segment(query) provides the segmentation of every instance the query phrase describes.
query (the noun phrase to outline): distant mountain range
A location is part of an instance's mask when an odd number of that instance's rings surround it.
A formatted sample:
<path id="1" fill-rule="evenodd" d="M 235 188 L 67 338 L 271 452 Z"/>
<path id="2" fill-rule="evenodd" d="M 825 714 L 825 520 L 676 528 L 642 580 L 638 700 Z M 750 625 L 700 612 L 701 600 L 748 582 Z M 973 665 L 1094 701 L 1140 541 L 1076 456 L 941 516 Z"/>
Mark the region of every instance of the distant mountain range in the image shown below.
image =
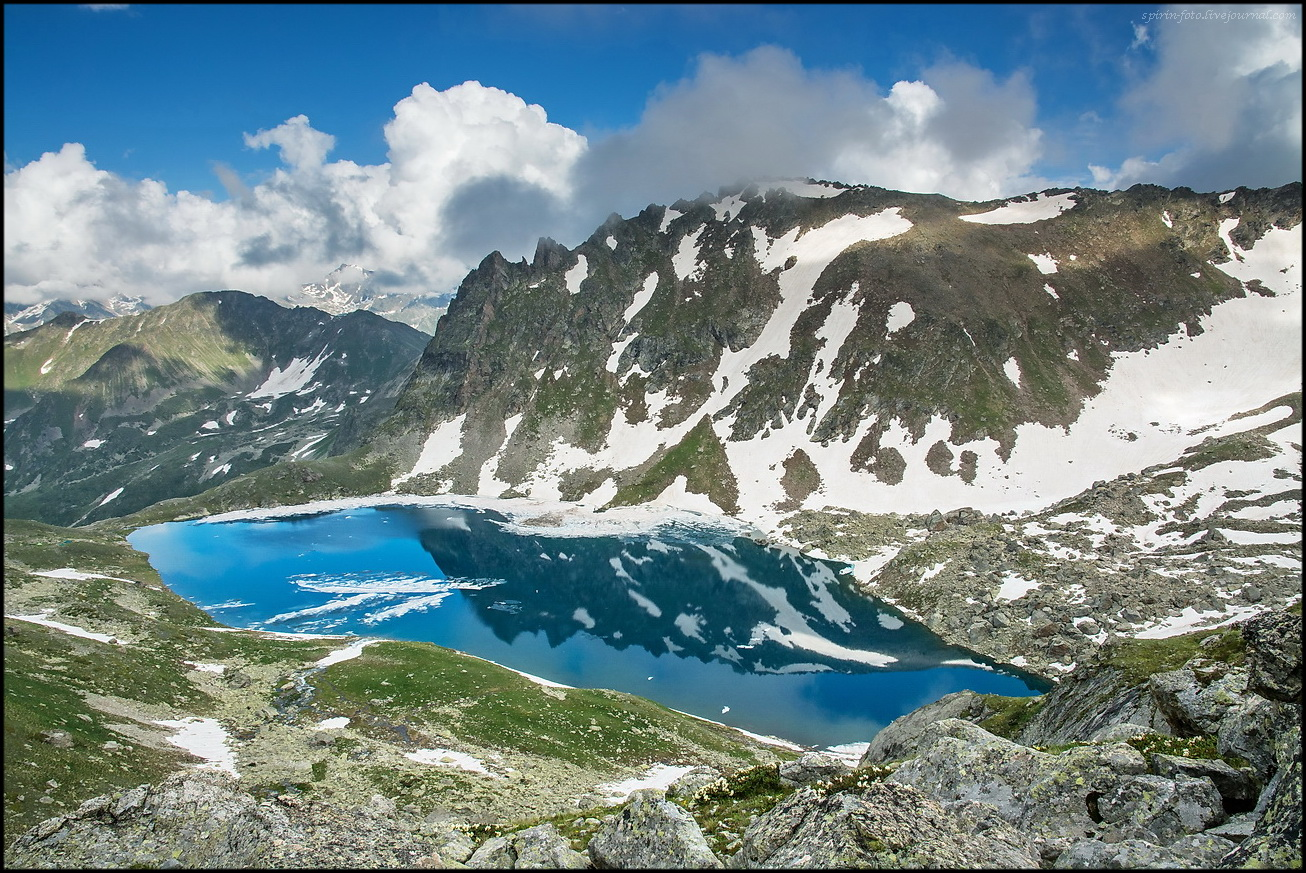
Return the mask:
<path id="1" fill-rule="evenodd" d="M 5 337 L 5 513 L 68 525 L 131 512 L 163 499 L 193 494 L 245 473 L 287 460 L 319 457 L 348 443 L 385 416 L 430 336 L 364 311 L 333 316 L 311 308 L 288 309 L 272 301 L 237 291 L 202 292 L 142 313 L 98 321 L 67 311 L 39 327 Z"/>
<path id="2" fill-rule="evenodd" d="M 1120 192 L 1057 189 L 985 204 L 807 180 L 730 189 L 608 220 L 575 249 L 542 239 L 531 262 L 490 254 L 465 279 L 433 337 L 373 314 L 287 307 L 237 291 L 205 292 L 147 312 L 94 322 L 69 312 L 38 328 L 5 337 L 5 514 L 69 525 L 127 513 L 166 498 L 201 495 L 206 511 L 351 495 L 452 493 L 572 501 L 594 508 L 656 502 L 739 517 L 767 534 L 868 562 L 857 577 L 946 635 L 999 659 L 1015 652 L 1050 671 L 1089 640 L 1074 622 L 1088 597 L 1103 603 L 1095 636 L 1199 608 L 1207 615 L 1279 602 L 1299 587 L 1301 528 L 1301 186 L 1204 193 L 1142 185 Z M 302 293 L 334 309 L 378 305 L 365 270 L 345 265 Z M 1023 619 L 1037 600 L 1063 631 L 1037 636 Z M 1154 596 L 1127 618 L 1116 599 L 1145 581 Z M 987 517 L 985 533 L 917 541 Z M 1206 565 L 1191 564 L 1196 549 L 1219 553 Z"/>
<path id="3" fill-rule="evenodd" d="M 99 320 L 144 312 L 152 307 L 140 297 L 117 294 L 106 301 L 61 299 L 30 305 L 25 305 L 6 301 L 4 305 L 5 335 L 37 327 L 63 313 L 72 313 L 94 320 Z"/>
<path id="4" fill-rule="evenodd" d="M 307 284 L 284 298 L 291 305 L 308 306 L 336 315 L 358 310 L 371 312 L 394 321 L 407 324 L 427 334 L 434 334 L 438 319 L 443 314 L 454 295 L 450 293 L 438 295 L 415 295 L 399 293 L 379 293 L 374 289 L 373 272 L 352 264 L 341 264 L 320 283 Z"/>
<path id="5" fill-rule="evenodd" d="M 320 282 L 303 285 L 300 289 L 277 299 L 290 305 L 312 307 L 332 315 L 339 315 L 358 310 L 372 312 L 388 319 L 411 326 L 427 334 L 434 334 L 436 324 L 454 295 L 450 293 L 435 295 L 417 295 L 398 293 L 378 293 L 373 288 L 372 271 L 350 264 L 341 264 Z M 5 335 L 39 326 L 65 312 L 76 313 L 94 321 L 144 312 L 152 307 L 140 297 L 118 294 L 105 301 L 60 299 L 29 305 L 5 302 Z"/>

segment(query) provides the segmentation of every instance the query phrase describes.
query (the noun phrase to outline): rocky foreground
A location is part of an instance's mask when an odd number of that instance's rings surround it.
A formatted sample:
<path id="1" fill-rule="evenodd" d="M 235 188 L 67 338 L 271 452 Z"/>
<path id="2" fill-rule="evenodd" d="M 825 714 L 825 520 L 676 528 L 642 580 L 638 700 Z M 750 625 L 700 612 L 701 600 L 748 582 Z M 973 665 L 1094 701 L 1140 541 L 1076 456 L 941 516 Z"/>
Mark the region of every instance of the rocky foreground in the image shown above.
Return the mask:
<path id="1" fill-rule="evenodd" d="M 71 813 L 50 818 L 19 837 L 6 855 L 7 867 L 236 867 L 669 868 L 766 867 L 1141 868 L 1301 867 L 1301 615 L 1297 612 L 1269 612 L 1221 631 L 1194 634 L 1139 650 L 1140 641 L 1107 646 L 1039 701 L 1022 701 L 958 692 L 900 718 L 876 736 L 857 767 L 814 753 L 784 764 L 766 764 L 731 773 L 694 770 L 668 789 L 640 791 L 622 806 L 581 810 L 542 821 L 474 825 L 443 813 L 419 817 L 404 810 L 402 797 L 357 798 L 352 805 L 292 795 L 255 797 L 224 775 L 186 770 L 153 784 L 88 800 Z"/>

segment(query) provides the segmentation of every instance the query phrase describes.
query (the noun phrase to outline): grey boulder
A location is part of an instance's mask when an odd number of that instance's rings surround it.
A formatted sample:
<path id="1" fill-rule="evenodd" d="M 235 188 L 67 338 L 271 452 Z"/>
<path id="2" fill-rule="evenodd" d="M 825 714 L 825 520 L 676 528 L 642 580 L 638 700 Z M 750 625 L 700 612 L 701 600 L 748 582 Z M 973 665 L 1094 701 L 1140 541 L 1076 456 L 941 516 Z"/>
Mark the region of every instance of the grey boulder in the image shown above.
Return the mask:
<path id="1" fill-rule="evenodd" d="M 587 851 L 594 866 L 602 868 L 633 869 L 668 869 L 721 868 L 721 862 L 710 849 L 702 832 L 688 811 L 667 799 L 657 790 L 636 791 L 630 803 L 591 839 Z"/>

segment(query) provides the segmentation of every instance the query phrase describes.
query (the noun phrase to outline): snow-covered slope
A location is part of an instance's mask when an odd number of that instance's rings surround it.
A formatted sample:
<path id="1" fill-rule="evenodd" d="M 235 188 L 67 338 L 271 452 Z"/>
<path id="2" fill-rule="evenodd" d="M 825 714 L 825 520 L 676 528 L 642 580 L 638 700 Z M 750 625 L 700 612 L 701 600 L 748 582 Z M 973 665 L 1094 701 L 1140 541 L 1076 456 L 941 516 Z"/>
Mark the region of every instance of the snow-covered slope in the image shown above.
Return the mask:
<path id="1" fill-rule="evenodd" d="M 402 426 L 420 431 L 396 487 L 574 499 L 597 506 L 644 498 L 734 513 L 768 528 L 793 509 L 838 506 L 866 512 L 921 512 L 964 505 L 988 512 L 1037 509 L 1115 476 L 1173 459 L 1203 437 L 1249 427 L 1241 415 L 1301 387 L 1301 213 L 1282 215 L 1283 192 L 1245 192 L 1227 200 L 1149 188 L 1136 193 L 1057 192 L 981 206 L 869 189 L 819 189 L 819 198 L 755 189 L 649 211 L 627 222 L 608 224 L 572 253 L 542 249 L 530 267 L 488 260 L 467 282 L 450 312 L 449 344 L 436 340 L 404 401 Z M 675 457 L 689 439 L 699 460 L 712 460 L 723 488 L 694 482 L 695 465 Z M 472 350 L 455 357 L 453 345 L 473 335 L 501 362 L 491 370 Z"/>

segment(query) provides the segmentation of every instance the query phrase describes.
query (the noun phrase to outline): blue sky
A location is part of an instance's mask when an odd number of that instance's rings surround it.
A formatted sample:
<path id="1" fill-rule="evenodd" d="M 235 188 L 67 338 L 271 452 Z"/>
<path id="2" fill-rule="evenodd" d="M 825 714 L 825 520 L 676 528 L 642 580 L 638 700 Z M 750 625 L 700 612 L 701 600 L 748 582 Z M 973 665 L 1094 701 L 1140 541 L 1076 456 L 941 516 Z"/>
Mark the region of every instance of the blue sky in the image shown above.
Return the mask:
<path id="1" fill-rule="evenodd" d="M 1281 184 L 1300 179 L 1301 25 L 1298 7 L 729 5 L 723 6 L 344 6 L 5 6 L 5 215 L 7 299 L 142 293 L 158 301 L 215 286 L 275 294 L 319 278 L 342 261 L 358 262 L 402 290 L 446 291 L 492 247 L 519 258 L 544 234 L 574 246 L 612 210 L 631 216 L 649 202 L 668 203 L 756 175 L 808 175 L 983 201 L 1055 186 L 1125 187 L 1139 181 L 1207 189 Z"/>

